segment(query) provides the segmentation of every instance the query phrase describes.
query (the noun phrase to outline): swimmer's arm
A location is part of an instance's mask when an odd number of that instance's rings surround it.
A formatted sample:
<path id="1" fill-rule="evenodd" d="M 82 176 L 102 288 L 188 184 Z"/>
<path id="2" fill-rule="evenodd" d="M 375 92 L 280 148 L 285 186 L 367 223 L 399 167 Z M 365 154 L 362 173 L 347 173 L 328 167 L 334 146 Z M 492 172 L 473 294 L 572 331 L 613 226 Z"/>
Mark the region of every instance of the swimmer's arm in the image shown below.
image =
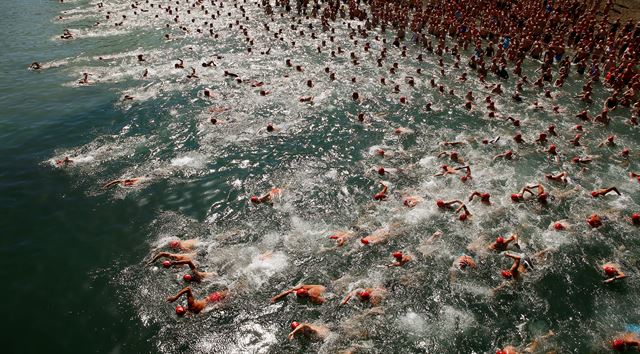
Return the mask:
<path id="1" fill-rule="evenodd" d="M 461 204 L 460 207 L 457 208 L 455 212 L 457 213 L 458 212 L 461 210 L 464 210 L 465 214 L 469 216 L 472 214 L 468 211 L 468 209 L 465 204 Z"/>
<path id="2" fill-rule="evenodd" d="M 275 296 L 271 299 L 271 303 L 277 302 L 296 290 L 297 289 L 293 288 L 279 294 Z"/>
<path id="3" fill-rule="evenodd" d="M 102 188 L 105 189 L 109 188 L 120 183 L 122 183 L 122 180 L 117 179 L 109 182 L 103 185 Z"/>
<path id="4" fill-rule="evenodd" d="M 609 283 L 626 278 L 626 275 L 622 272 L 618 272 L 618 275 L 615 276 L 605 280 L 604 283 Z"/>
<path id="5" fill-rule="evenodd" d="M 341 305 L 343 305 L 347 303 L 351 298 L 358 290 L 354 290 L 354 291 L 349 292 L 346 296 L 342 301 L 340 304 Z"/>
<path id="6" fill-rule="evenodd" d="M 469 197 L 468 200 L 471 201 L 472 201 L 475 196 L 480 196 L 480 193 L 478 191 L 474 191 Z"/>
<path id="7" fill-rule="evenodd" d="M 159 259 L 165 257 L 170 257 L 170 254 L 167 252 L 160 252 L 150 260 L 147 264 L 148 265 L 150 265 Z"/>
<path id="8" fill-rule="evenodd" d="M 193 296 L 190 288 L 188 287 L 186 287 L 179 291 L 176 295 L 172 297 L 168 297 L 167 300 L 169 302 L 174 302 L 178 299 L 184 294 L 187 294 L 187 297 L 193 299 Z"/>
<path id="9" fill-rule="evenodd" d="M 312 330 L 312 328 L 307 324 L 300 324 L 291 332 L 289 333 L 288 338 L 290 341 L 293 340 L 293 339 L 297 333 L 304 333 L 305 330 Z"/>
<path id="10" fill-rule="evenodd" d="M 438 154 L 437 157 L 438 158 L 442 157 L 443 156 L 447 156 L 450 154 L 447 152 L 442 152 Z"/>

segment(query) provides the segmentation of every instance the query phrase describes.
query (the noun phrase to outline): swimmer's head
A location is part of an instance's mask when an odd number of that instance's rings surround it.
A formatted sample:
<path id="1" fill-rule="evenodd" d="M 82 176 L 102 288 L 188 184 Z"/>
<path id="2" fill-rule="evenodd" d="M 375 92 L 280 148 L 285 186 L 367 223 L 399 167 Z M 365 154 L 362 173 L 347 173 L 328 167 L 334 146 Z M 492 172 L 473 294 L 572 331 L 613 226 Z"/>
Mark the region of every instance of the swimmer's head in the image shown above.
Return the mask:
<path id="1" fill-rule="evenodd" d="M 181 316 L 185 315 L 187 311 L 186 310 L 183 306 L 177 306 L 175 309 L 175 311 L 176 315 Z"/>
<path id="2" fill-rule="evenodd" d="M 603 270 L 607 276 L 614 276 L 618 274 L 618 272 L 615 268 L 615 267 L 608 265 L 606 265 L 602 267 Z"/>
<path id="3" fill-rule="evenodd" d="M 251 198 L 250 199 L 252 203 L 257 203 L 255 204 L 259 203 L 259 198 L 256 196 L 251 196 Z"/>
<path id="4" fill-rule="evenodd" d="M 393 252 L 392 255 L 395 259 L 400 260 L 403 258 L 403 253 L 400 251 L 395 251 L 397 252 Z"/>
<path id="5" fill-rule="evenodd" d="M 380 156 L 384 156 L 385 155 L 385 151 L 382 149 L 377 149 L 376 152 L 376 154 Z"/>
<path id="6" fill-rule="evenodd" d="M 599 193 L 596 191 L 592 191 L 591 194 L 591 196 L 595 198 L 596 197 L 598 197 Z"/>
<path id="7" fill-rule="evenodd" d="M 301 288 L 295 291 L 296 296 L 300 297 L 304 297 L 308 295 L 308 290 L 304 288 Z"/>
<path id="8" fill-rule="evenodd" d="M 468 215 L 466 213 L 462 212 L 459 216 L 459 220 L 462 221 L 466 221 L 468 217 Z"/>
<path id="9" fill-rule="evenodd" d="M 612 348 L 617 351 L 623 351 L 626 349 L 625 342 L 621 339 L 616 339 L 612 341 Z"/>
<path id="10" fill-rule="evenodd" d="M 369 240 L 365 238 L 363 238 L 360 240 L 363 245 L 367 245 L 369 244 Z"/>
<path id="11" fill-rule="evenodd" d="M 452 160 L 456 160 L 459 159 L 459 153 L 454 151 L 454 153 L 453 151 L 450 155 L 450 157 Z"/>
<path id="12" fill-rule="evenodd" d="M 462 175 L 460 178 L 460 179 L 462 182 L 466 182 L 468 180 L 469 176 L 465 175 Z"/>
<path id="13" fill-rule="evenodd" d="M 511 279 L 513 276 L 512 272 L 509 270 L 502 270 L 501 273 L 502 277 L 506 279 Z"/>
<path id="14" fill-rule="evenodd" d="M 186 282 L 189 282 L 193 280 L 193 279 L 192 275 L 188 274 L 184 274 L 183 276 L 183 280 Z"/>
<path id="15" fill-rule="evenodd" d="M 520 200 L 520 196 L 521 195 L 513 193 L 515 194 L 511 194 L 511 200 L 514 202 L 519 202 Z"/>
<path id="16" fill-rule="evenodd" d="M 217 302 L 222 300 L 223 298 L 222 294 L 219 292 L 215 292 L 210 294 L 207 296 L 207 301 L 210 302 Z"/>
<path id="17" fill-rule="evenodd" d="M 165 268 L 169 268 L 171 266 L 171 262 L 167 260 L 166 260 L 162 262 L 162 266 Z"/>
<path id="18" fill-rule="evenodd" d="M 481 193 L 480 196 L 483 201 L 489 201 L 490 197 L 490 194 L 485 192 L 486 193 Z"/>
<path id="19" fill-rule="evenodd" d="M 444 208 L 445 206 L 445 202 L 442 200 L 440 199 L 436 201 L 436 205 L 440 208 Z"/>
<path id="20" fill-rule="evenodd" d="M 362 301 L 368 301 L 370 298 L 371 294 L 367 291 L 362 290 L 364 291 L 359 291 L 357 294 Z"/>
<path id="21" fill-rule="evenodd" d="M 640 215 L 639 213 L 635 213 L 631 215 L 631 220 L 634 225 L 640 225 Z"/>
<path id="22" fill-rule="evenodd" d="M 292 321 L 290 325 L 291 329 L 296 329 L 299 325 L 299 323 L 295 321 Z"/>
<path id="23" fill-rule="evenodd" d="M 556 230 L 560 231 L 565 229 L 565 227 L 562 223 L 556 222 L 553 226 L 555 230 Z"/>
<path id="24" fill-rule="evenodd" d="M 180 247 L 180 241 L 175 240 L 170 242 L 169 243 L 169 247 L 173 249 L 179 249 Z"/>
<path id="25" fill-rule="evenodd" d="M 503 236 L 500 236 L 496 238 L 495 243 L 501 245 L 505 243 L 505 240 Z"/>
<path id="26" fill-rule="evenodd" d="M 547 192 L 543 192 L 538 195 L 537 198 L 540 203 L 546 203 L 548 199 L 549 195 Z"/>
<path id="27" fill-rule="evenodd" d="M 378 174 L 383 175 L 385 174 L 385 170 L 384 167 L 381 167 L 377 170 Z"/>

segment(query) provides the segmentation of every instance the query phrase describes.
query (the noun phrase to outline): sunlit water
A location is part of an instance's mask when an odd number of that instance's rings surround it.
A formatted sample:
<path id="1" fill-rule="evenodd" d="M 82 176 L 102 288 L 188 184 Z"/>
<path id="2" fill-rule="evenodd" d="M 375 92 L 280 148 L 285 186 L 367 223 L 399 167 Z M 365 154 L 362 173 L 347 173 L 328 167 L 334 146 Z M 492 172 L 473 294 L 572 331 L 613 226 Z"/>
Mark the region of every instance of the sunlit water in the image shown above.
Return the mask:
<path id="1" fill-rule="evenodd" d="M 106 352 L 282 352 L 309 351 L 334 352 L 350 348 L 370 352 L 489 352 L 508 344 L 523 346 L 552 329 L 556 334 L 539 349 L 580 353 L 606 351 L 604 342 L 628 324 L 639 323 L 638 231 L 623 218 L 640 209 L 638 183 L 628 178 L 628 171 L 638 171 L 639 131 L 622 123 L 631 115 L 628 109 L 615 110 L 609 128 L 586 123 L 582 148 L 571 147 L 575 114 L 585 108 L 598 114 L 600 105 L 587 106 L 574 100 L 584 81 L 573 73 L 562 89 L 551 87 L 552 101 L 531 86 L 524 90 L 525 103 L 515 104 L 510 98 L 516 79 L 503 82 L 506 93 L 494 97 L 501 119 L 489 119 L 482 99 L 491 93 L 471 73 L 464 84 L 456 80 L 466 69 L 467 52 L 459 69 L 454 69 L 452 55 L 444 55 L 448 75 L 441 77 L 435 55 L 425 55 L 425 63 L 414 59 L 422 50 L 407 39 L 407 58 L 391 45 L 393 34 L 379 34 L 389 42 L 375 41 L 375 32 L 353 44 L 347 26 L 362 23 L 338 19 L 333 44 L 316 19 L 303 20 L 292 32 L 293 21 L 277 7 L 273 23 L 252 1 L 244 4 L 249 20 L 231 3 L 206 8 L 222 15 L 214 21 L 198 9 L 180 11 L 182 32 L 165 12 L 141 3 L 136 11 L 125 1 L 107 1 L 100 10 L 96 1 L 28 1 L 1 3 L 2 31 L 16 35 L 3 38 L 0 128 L 0 173 L 2 248 L 10 317 L 17 322 L 9 330 L 22 340 L 9 346 L 15 351 Z M 204 270 L 219 274 L 213 280 L 192 286 L 197 297 L 226 288 L 232 295 L 221 307 L 180 319 L 165 299 L 182 288 L 185 270 L 144 267 L 149 255 L 176 238 L 201 240 L 197 261 Z M 472 244 L 487 246 L 497 235 L 519 234 L 521 252 L 531 254 L 550 247 L 554 252 L 521 282 L 494 295 L 493 290 L 503 282 L 499 270 L 510 266 L 509 260 L 495 253 L 480 251 L 478 271 L 450 273 L 454 260 Z M 457 177 L 432 177 L 447 160 L 437 158 L 443 140 L 468 142 L 456 149 L 472 167 L 473 179 L 463 184 Z M 300 283 L 327 285 L 329 301 L 321 306 L 289 299 L 270 305 L 271 296 Z M 560 159 L 550 158 L 539 144 L 516 145 L 510 138 L 516 132 L 505 116 L 519 117 L 524 138 L 530 142 L 552 122 L 561 135 L 549 138 L 560 150 Z M 435 206 L 435 199 L 465 199 L 474 190 L 491 192 L 493 204 L 468 203 L 473 216 L 465 222 Z M 333 231 L 355 229 L 361 238 L 382 227 L 394 228 L 395 236 L 381 244 L 363 246 L 356 237 L 339 249 L 328 237 Z M 389 292 L 379 311 L 356 302 L 339 308 L 338 303 L 349 290 L 382 285 Z M 542 182 L 556 198 L 545 208 L 533 201 L 513 205 L 508 197 L 527 183 Z M 326 324 L 332 332 L 325 341 L 287 341 L 290 321 Z M 630 277 L 620 284 L 604 287 L 599 266 L 606 261 L 619 262 Z M 273 206 L 250 204 L 249 196 L 262 194 L 274 186 L 284 190 Z M 101 186 L 112 179 L 145 177 L 139 186 L 103 190 Z M 395 249 L 413 254 L 414 260 L 402 268 L 386 268 Z M 623 196 L 591 199 L 589 190 L 617 185 Z M 543 180 L 543 174 L 567 170 L 572 178 L 566 186 Z M 583 220 L 594 211 L 609 218 L 604 227 L 592 231 Z M 225 70 L 266 84 L 258 89 L 224 76 Z M 430 77 L 455 90 L 456 96 L 441 95 L 428 84 Z M 382 181 L 390 186 L 389 200 L 379 203 L 372 199 Z M 598 156 L 586 169 L 570 163 L 571 156 Z M 401 204 L 403 195 L 419 195 L 424 199 L 412 210 Z M 196 32 L 197 24 L 208 20 L 218 40 Z M 473 90 L 477 102 L 471 113 L 464 109 L 464 92 Z M 514 161 L 492 160 L 492 156 L 512 148 L 518 153 Z M 615 156 L 624 145 L 635 152 L 629 164 Z M 240 20 L 254 41 L 251 54 L 236 20 Z M 565 219 L 572 227 L 565 232 L 552 231 L 551 223 Z M 610 134 L 616 134 L 618 147 L 596 147 Z M 375 61 L 384 45 L 389 57 L 380 68 Z M 74 164 L 58 169 L 54 162 L 69 155 Z M 528 61 L 524 71 L 531 79 L 538 64 Z M 65 41 L 59 37 L 65 27 L 77 38 Z M 40 71 L 25 70 L 36 59 L 45 67 Z M 601 102 L 608 93 L 597 84 L 595 97 Z M 482 145 L 481 140 L 502 136 L 496 145 Z M 433 243 L 426 241 L 439 229 L 445 235 Z M 346 51 L 334 59 L 329 54 L 339 45 Z M 285 59 L 304 68 L 302 73 L 285 65 Z M 88 85 L 78 84 L 84 72 L 91 73 Z M 355 52 L 361 64 L 353 66 L 348 53 Z M 400 126 L 412 131 L 399 137 L 394 132 Z M 415 89 L 405 83 L 405 76 L 415 77 Z M 397 74 L 388 73 L 393 61 L 400 65 Z M 357 90 L 363 100 L 354 103 L 350 94 Z M 297 101 L 302 96 L 314 96 L 312 104 Z M 329 80 L 325 67 L 336 73 L 336 81 Z M 382 165 L 390 172 L 381 177 L 376 171 Z M 284 42 L 272 37 L 283 28 Z M 553 105 L 561 105 L 561 114 L 550 113 Z M 365 123 L 357 122 L 358 112 L 365 112 Z M 265 128 L 271 122 L 278 129 L 270 134 Z M 186 78 L 193 66 L 199 78 Z M 433 112 L 424 110 L 425 103 L 433 101 Z M 316 48 L 323 39 L 327 44 L 319 54 Z M 387 152 L 385 158 L 375 155 L 380 147 Z M 371 42 L 370 53 L 363 51 L 364 42 Z M 530 106 L 537 98 L 544 109 Z M 213 59 L 217 67 L 200 66 Z M 185 69 L 173 67 L 182 58 Z M 229 110 L 212 114 L 211 107 Z M 211 116 L 222 122 L 212 126 Z M 122 26 L 113 26 L 126 15 Z M 268 20 L 271 32 L 262 29 Z"/>

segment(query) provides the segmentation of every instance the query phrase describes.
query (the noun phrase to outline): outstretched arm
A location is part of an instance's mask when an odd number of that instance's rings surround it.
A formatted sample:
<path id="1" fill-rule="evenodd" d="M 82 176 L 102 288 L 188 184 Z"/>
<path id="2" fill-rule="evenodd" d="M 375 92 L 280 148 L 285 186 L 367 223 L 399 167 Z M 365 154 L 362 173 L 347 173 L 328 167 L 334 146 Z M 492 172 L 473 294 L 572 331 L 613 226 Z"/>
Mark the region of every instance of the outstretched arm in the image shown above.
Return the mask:
<path id="1" fill-rule="evenodd" d="M 168 297 L 167 300 L 169 302 L 174 302 L 178 299 L 183 295 L 186 294 L 189 305 L 191 305 L 194 301 L 193 295 L 191 289 L 188 287 L 186 287 L 181 290 L 174 296 L 172 297 Z"/>
<path id="2" fill-rule="evenodd" d="M 621 194 L 616 187 L 611 187 L 607 189 L 606 190 L 604 194 L 605 194 L 605 195 L 612 191 L 619 195 L 621 195 Z"/>
<path id="3" fill-rule="evenodd" d="M 122 180 L 116 179 L 118 180 L 113 180 L 103 185 L 102 189 L 107 189 L 115 185 L 122 183 Z"/>
<path id="4" fill-rule="evenodd" d="M 289 294 L 297 290 L 296 288 L 292 288 L 277 295 L 272 298 L 271 301 L 273 303 L 278 301 L 282 299 L 288 295 Z"/>
<path id="5" fill-rule="evenodd" d="M 341 305 L 343 305 L 347 303 L 351 298 L 359 289 L 357 289 L 348 293 L 346 296 L 340 304 Z"/>
<path id="6" fill-rule="evenodd" d="M 167 252 L 160 252 L 154 256 L 154 257 L 146 264 L 149 265 L 153 263 L 159 259 L 162 258 L 166 257 L 167 258 L 171 258 L 171 254 Z"/>
<path id="7" fill-rule="evenodd" d="M 478 196 L 482 195 L 479 193 L 481 192 L 475 191 L 469 196 L 468 200 L 471 201 L 472 201 L 475 196 Z"/>

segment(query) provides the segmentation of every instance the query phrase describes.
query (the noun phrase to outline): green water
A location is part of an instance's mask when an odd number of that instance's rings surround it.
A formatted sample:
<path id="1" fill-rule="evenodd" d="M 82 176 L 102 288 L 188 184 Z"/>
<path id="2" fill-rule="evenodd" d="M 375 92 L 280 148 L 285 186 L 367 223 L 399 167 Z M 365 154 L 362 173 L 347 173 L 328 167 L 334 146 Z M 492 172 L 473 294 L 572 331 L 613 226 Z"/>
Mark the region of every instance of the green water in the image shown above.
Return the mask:
<path id="1" fill-rule="evenodd" d="M 638 323 L 638 231 L 622 218 L 640 209 L 639 183 L 628 180 L 627 171 L 638 171 L 639 131 L 622 123 L 631 114 L 625 109 L 613 112 L 609 129 L 585 123 L 585 147 L 574 150 L 567 141 L 573 136 L 574 114 L 585 108 L 572 99 L 584 82 L 573 74 L 563 89 L 552 88 L 556 101 L 545 100 L 534 88 L 525 89 L 526 104 L 515 105 L 506 94 L 495 98 L 501 115 L 514 115 L 523 121 L 522 133 L 530 141 L 552 121 L 562 136 L 552 139 L 563 155 L 558 163 L 532 144 L 518 148 L 510 140 L 514 127 L 501 120 L 488 120 L 481 100 L 489 93 L 473 79 L 462 85 L 455 80 L 464 69 L 454 69 L 440 82 L 455 89 L 458 97 L 441 96 L 429 87 L 430 76 L 440 77 L 434 56 L 422 64 L 412 59 L 419 50 L 408 41 L 409 55 L 405 59 L 390 45 L 386 68 L 375 67 L 376 54 L 364 53 L 359 39 L 360 66 L 350 64 L 346 25 L 336 24 L 336 40 L 347 52 L 335 60 L 290 34 L 287 39 L 299 41 L 294 48 L 269 38 L 260 29 L 263 13 L 253 4 L 246 5 L 251 33 L 257 42 L 250 56 L 240 34 L 226 25 L 240 13 L 229 4 L 214 26 L 221 38 L 216 41 L 172 28 L 172 41 L 163 40 L 165 19 L 135 16 L 124 1 L 108 2 L 108 11 L 129 16 L 121 30 L 109 25 L 90 27 L 101 15 L 93 3 L 25 0 L 0 2 L 1 58 L 0 97 L 0 228 L 2 235 L 5 352 L 301 352 L 333 352 L 355 346 L 366 352 L 491 352 L 507 344 L 522 345 L 551 329 L 558 334 L 544 348 L 573 353 L 604 352 L 604 342 L 629 323 Z M 203 242 L 198 261 L 205 270 L 220 274 L 214 281 L 193 286 L 197 296 L 228 287 L 233 295 L 223 307 L 196 317 L 178 318 L 164 299 L 181 289 L 183 271 L 144 267 L 144 260 L 171 237 L 196 238 Z M 519 286 L 494 296 L 490 290 L 500 284 L 499 271 L 510 263 L 498 255 L 485 254 L 476 273 L 458 274 L 458 283 L 449 283 L 449 269 L 454 259 L 479 237 L 486 241 L 516 231 L 527 254 L 551 247 L 555 253 Z M 472 164 L 474 179 L 465 185 L 456 178 L 432 178 L 444 161 L 435 158 L 444 139 L 475 141 L 458 150 Z M 356 240 L 337 250 L 326 236 L 358 225 L 363 236 L 379 227 L 398 224 L 401 234 L 386 244 L 363 248 Z M 381 314 L 360 318 L 366 307 L 357 304 L 337 308 L 341 296 L 357 286 L 383 286 L 390 290 Z M 329 301 L 321 307 L 289 300 L 270 306 L 269 297 L 301 282 L 324 284 L 330 289 Z M 473 190 L 491 191 L 494 206 L 469 203 L 474 216 L 467 224 L 435 209 L 435 199 L 465 198 Z M 326 323 L 334 333 L 326 342 L 286 341 L 290 321 Z M 513 206 L 507 197 L 527 183 L 543 182 L 557 198 L 545 209 L 532 202 Z M 619 262 L 630 277 L 622 284 L 603 286 L 598 266 L 605 261 Z M 274 186 L 284 188 L 284 195 L 273 207 L 249 205 L 248 198 Z M 256 89 L 223 78 L 224 69 L 265 83 L 271 94 L 263 98 Z M 138 176 L 149 178 L 140 187 L 103 190 L 99 186 L 112 179 Z M 381 268 L 398 248 L 414 254 L 416 260 L 403 269 Z M 588 196 L 590 189 L 618 185 L 624 196 L 595 201 Z M 542 181 L 542 174 L 566 170 L 576 181 L 567 187 Z M 589 230 L 583 219 L 595 211 L 612 219 L 599 230 Z M 601 156 L 584 171 L 567 161 L 580 153 Z M 381 179 L 390 184 L 390 200 L 379 204 L 371 201 Z M 214 105 L 233 108 L 219 116 L 224 124 L 211 126 L 207 110 Z M 514 162 L 492 162 L 490 157 L 513 147 L 521 155 Z M 400 194 L 422 195 L 425 201 L 413 210 L 403 208 Z M 198 70 L 199 80 L 186 79 L 187 70 L 172 69 L 179 57 Z M 465 91 L 473 89 L 478 107 L 469 113 L 461 107 Z M 550 223 L 567 218 L 574 228 L 561 234 L 548 230 Z M 627 166 L 614 156 L 623 145 L 636 152 Z M 618 148 L 600 148 L 596 145 L 610 133 L 617 134 Z M 66 168 L 55 168 L 50 161 L 70 155 L 77 162 Z M 382 165 L 406 171 L 380 177 L 372 169 Z M 402 85 L 401 94 L 378 82 L 381 75 Z M 424 241 L 439 228 L 447 236 L 427 247 Z M 501 145 L 485 147 L 477 141 L 501 135 Z M 65 27 L 78 35 L 74 41 L 57 40 Z M 400 139 L 392 131 L 401 125 L 416 133 Z M 378 146 L 396 155 L 382 160 L 372 154 Z M 284 65 L 286 57 L 305 68 L 300 74 Z M 76 85 L 83 72 L 92 73 L 90 86 Z M 417 89 L 402 83 L 405 75 L 416 75 Z M 25 70 L 33 60 L 45 64 L 44 71 Z M 332 83 L 323 69 L 328 65 L 340 79 Z M 315 96 L 313 106 L 298 102 L 298 96 Z M 285 29 L 292 21 L 283 18 L 270 26 Z M 553 116 L 549 108 L 558 103 L 566 112 Z M 356 89 L 365 99 L 357 105 L 350 98 Z M 546 111 L 527 108 L 537 97 Z M 394 60 L 401 65 L 398 75 L 387 72 Z M 281 129 L 273 135 L 263 129 L 269 122 Z M 198 64 L 213 59 L 218 67 L 205 69 Z M 367 112 L 367 124 L 357 123 L 356 114 Z M 595 96 L 602 101 L 607 91 L 597 86 Z M 427 101 L 434 102 L 434 113 L 422 110 Z M 215 93 L 211 100 L 201 95 L 204 87 Z M 536 66 L 530 62 L 525 69 L 531 79 Z M 369 37 L 374 53 L 383 45 Z M 144 53 L 148 63 L 137 63 L 135 56 Z M 399 104 L 400 95 L 408 96 L 409 105 Z M 513 90 L 514 78 L 502 86 Z M 271 46 L 270 56 L 258 54 Z M 146 67 L 150 77 L 140 78 Z M 128 93 L 134 101 L 121 100 Z"/>

